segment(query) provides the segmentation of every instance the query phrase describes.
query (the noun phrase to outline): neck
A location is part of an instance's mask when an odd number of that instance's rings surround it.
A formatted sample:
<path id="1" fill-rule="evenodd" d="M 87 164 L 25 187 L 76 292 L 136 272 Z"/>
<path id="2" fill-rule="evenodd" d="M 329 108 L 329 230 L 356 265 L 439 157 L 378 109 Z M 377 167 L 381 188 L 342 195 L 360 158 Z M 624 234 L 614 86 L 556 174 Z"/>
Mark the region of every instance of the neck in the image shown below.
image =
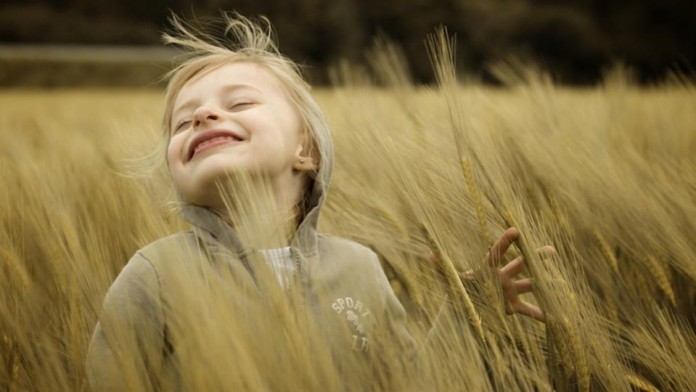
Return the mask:
<path id="1" fill-rule="evenodd" d="M 286 183 L 272 183 L 265 178 L 238 177 L 218 186 L 221 197 L 221 202 L 212 208 L 216 213 L 228 221 L 238 234 L 242 243 L 254 249 L 264 249 L 288 246 L 291 242 L 298 225 L 298 210 L 297 206 L 303 192 L 302 181 L 297 181 Z"/>

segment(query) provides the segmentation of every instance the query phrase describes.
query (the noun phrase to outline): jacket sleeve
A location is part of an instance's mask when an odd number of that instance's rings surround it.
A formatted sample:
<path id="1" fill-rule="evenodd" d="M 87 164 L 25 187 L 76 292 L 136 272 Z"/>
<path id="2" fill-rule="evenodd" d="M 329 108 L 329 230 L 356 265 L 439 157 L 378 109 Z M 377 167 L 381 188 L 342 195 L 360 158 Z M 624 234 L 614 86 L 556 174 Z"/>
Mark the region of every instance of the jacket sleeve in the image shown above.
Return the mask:
<path id="1" fill-rule="evenodd" d="M 376 267 L 375 275 L 377 278 L 377 283 L 384 302 L 384 315 L 387 328 L 384 330 L 387 336 L 378 336 L 376 341 L 384 343 L 378 349 L 384 357 L 388 359 L 389 364 L 385 364 L 391 373 L 397 372 L 401 372 L 403 376 L 414 376 L 421 370 L 421 348 L 407 329 L 407 316 L 406 311 L 394 292 L 376 254 L 374 264 Z"/>
<path id="2" fill-rule="evenodd" d="M 425 382 L 426 384 L 416 384 L 427 390 L 427 382 L 429 375 L 440 372 L 437 362 L 432 361 L 451 351 L 453 346 L 465 347 L 464 352 L 476 353 L 478 350 L 475 339 L 468 322 L 456 305 L 448 296 L 441 305 L 437 315 L 430 328 L 424 341 L 418 343 L 407 330 L 407 316 L 406 311 L 394 292 L 384 272 L 380 267 L 377 273 L 380 290 L 385 297 L 385 312 L 390 336 L 387 340 L 391 350 L 397 350 L 385 355 L 389 360 L 390 371 L 403 371 L 404 379 L 415 383 Z M 418 386 L 415 390 L 422 389 Z"/>
<path id="3" fill-rule="evenodd" d="M 137 253 L 126 265 L 108 291 L 104 301 L 101 314 L 95 329 L 88 349 L 86 366 L 89 384 L 93 391 L 132 391 L 157 389 L 157 380 L 161 370 L 164 344 L 164 318 L 160 296 L 160 282 L 154 266 L 142 255 Z"/>

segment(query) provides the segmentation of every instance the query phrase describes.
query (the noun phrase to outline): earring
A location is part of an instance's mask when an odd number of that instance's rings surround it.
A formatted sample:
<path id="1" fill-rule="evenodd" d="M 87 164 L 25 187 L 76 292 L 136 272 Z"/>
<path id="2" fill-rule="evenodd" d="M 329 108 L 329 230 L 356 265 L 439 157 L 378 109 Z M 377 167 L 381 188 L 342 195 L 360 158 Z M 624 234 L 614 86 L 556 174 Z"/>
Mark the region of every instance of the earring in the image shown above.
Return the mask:
<path id="1" fill-rule="evenodd" d="M 305 159 L 300 159 L 299 163 L 303 165 L 305 163 Z"/>

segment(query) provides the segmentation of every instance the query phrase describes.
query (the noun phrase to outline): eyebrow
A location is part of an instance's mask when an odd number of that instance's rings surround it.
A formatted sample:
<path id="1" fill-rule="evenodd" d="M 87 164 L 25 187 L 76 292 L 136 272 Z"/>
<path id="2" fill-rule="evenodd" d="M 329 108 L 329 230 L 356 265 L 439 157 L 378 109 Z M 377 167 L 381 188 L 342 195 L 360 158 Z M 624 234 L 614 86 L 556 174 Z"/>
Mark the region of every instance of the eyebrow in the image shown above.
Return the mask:
<path id="1" fill-rule="evenodd" d="M 261 91 L 257 88 L 248 84 L 230 84 L 223 86 L 220 90 L 220 94 L 226 94 L 231 92 L 237 90 L 249 89 L 257 92 Z M 172 122 L 176 119 L 177 114 L 184 110 L 198 105 L 198 102 L 196 98 L 189 100 L 177 107 L 172 111 Z"/>

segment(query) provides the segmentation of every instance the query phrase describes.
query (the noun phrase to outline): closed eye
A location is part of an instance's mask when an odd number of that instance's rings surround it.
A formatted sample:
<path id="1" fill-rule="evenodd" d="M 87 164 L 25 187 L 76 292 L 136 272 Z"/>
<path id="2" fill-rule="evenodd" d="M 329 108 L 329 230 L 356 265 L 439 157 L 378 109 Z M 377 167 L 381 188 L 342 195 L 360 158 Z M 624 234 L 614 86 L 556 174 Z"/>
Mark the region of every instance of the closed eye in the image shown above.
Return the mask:
<path id="1" fill-rule="evenodd" d="M 240 101 L 232 104 L 228 106 L 228 110 L 233 112 L 246 110 L 247 109 L 251 108 L 255 103 L 251 101 Z"/>
<path id="2" fill-rule="evenodd" d="M 181 131 L 187 128 L 191 124 L 191 120 L 185 120 L 178 123 L 174 129 L 174 133 L 180 132 Z"/>

